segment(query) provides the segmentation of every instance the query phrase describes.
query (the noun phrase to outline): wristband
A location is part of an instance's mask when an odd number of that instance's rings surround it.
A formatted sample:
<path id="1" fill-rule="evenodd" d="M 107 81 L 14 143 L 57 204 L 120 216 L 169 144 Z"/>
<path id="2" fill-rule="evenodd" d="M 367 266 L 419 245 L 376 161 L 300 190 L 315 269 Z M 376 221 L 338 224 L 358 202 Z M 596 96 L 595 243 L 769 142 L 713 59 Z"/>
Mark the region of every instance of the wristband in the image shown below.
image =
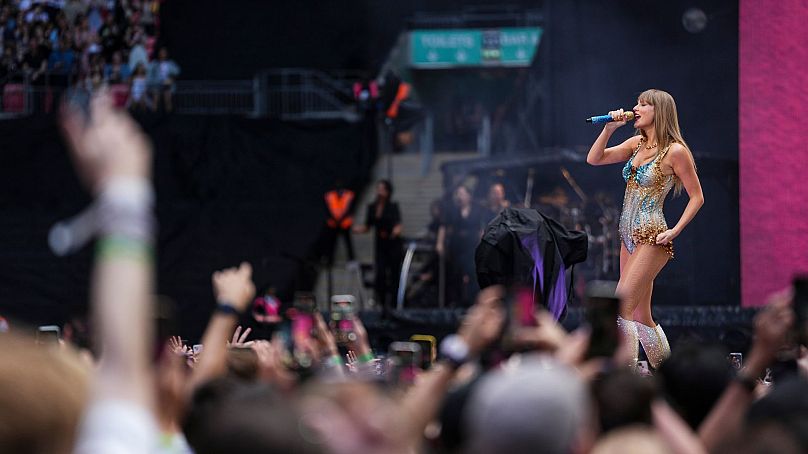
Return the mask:
<path id="1" fill-rule="evenodd" d="M 97 245 L 97 254 L 100 259 L 117 258 L 130 258 L 140 260 L 145 262 L 153 260 L 153 249 L 150 244 L 127 236 L 108 236 L 100 239 Z"/>
<path id="2" fill-rule="evenodd" d="M 469 360 L 469 348 L 467 343 L 458 335 L 449 335 L 440 343 L 440 349 L 441 359 L 445 360 L 452 368 L 456 369 L 458 368 Z"/>
<path id="3" fill-rule="evenodd" d="M 328 358 L 327 363 L 328 366 L 338 367 L 342 366 L 342 360 L 340 356 L 338 355 L 333 355 Z"/>
<path id="4" fill-rule="evenodd" d="M 372 352 L 367 352 L 357 357 L 357 361 L 360 363 L 367 363 L 375 359 L 375 357 Z"/>
<path id="5" fill-rule="evenodd" d="M 225 315 L 232 315 L 238 318 L 241 316 L 241 312 L 232 305 L 231 303 L 222 301 L 224 302 L 218 302 L 215 308 L 215 312 Z"/>

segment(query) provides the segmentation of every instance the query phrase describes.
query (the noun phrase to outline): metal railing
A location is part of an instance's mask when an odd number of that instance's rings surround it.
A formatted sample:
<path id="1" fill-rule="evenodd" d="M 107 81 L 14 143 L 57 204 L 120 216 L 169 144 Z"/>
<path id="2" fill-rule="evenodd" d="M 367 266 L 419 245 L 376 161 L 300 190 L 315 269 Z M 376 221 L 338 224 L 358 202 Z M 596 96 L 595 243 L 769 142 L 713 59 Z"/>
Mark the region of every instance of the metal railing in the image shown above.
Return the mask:
<path id="1" fill-rule="evenodd" d="M 185 114 L 221 114 L 256 115 L 256 95 L 253 81 L 245 80 L 234 80 L 230 81 L 177 81 L 173 99 L 175 112 Z"/>
<path id="2" fill-rule="evenodd" d="M 330 73 L 306 69 L 281 69 L 262 71 L 252 80 L 202 81 L 177 81 L 171 89 L 173 109 L 176 113 L 197 115 L 214 114 L 248 115 L 256 117 L 269 116 L 286 120 L 337 119 L 357 122 L 361 115 L 356 110 L 352 84 L 365 78 L 362 72 L 342 71 Z M 16 77 L 21 82 L 11 82 L 12 79 L 0 80 L 0 119 L 53 112 L 69 83 L 67 78 L 58 84 L 52 84 L 47 77 L 42 84 L 33 85 L 27 79 Z M 165 88 L 158 85 L 149 85 L 146 94 L 146 110 L 153 110 L 162 103 L 161 97 Z M 130 89 L 128 84 L 110 86 L 120 107 L 128 107 L 130 103 Z"/>
<path id="3" fill-rule="evenodd" d="M 340 119 L 354 122 L 360 118 L 355 108 L 351 83 L 361 79 L 361 73 L 351 73 L 345 72 L 330 74 L 318 70 L 291 68 L 262 71 L 257 77 L 258 85 L 263 93 L 258 95 L 265 103 L 261 109 L 266 115 L 289 120 L 322 119 Z"/>

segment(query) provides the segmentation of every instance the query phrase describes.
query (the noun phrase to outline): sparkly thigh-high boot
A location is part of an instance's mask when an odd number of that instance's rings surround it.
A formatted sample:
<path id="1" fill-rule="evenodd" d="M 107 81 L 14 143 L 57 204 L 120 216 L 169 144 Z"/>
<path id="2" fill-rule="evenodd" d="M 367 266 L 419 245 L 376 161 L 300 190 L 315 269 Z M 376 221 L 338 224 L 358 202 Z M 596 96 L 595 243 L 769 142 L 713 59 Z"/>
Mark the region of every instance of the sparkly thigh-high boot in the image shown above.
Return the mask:
<path id="1" fill-rule="evenodd" d="M 617 320 L 617 324 L 624 338 L 624 341 L 628 344 L 631 355 L 630 363 L 628 365 L 633 371 L 636 367 L 639 352 L 638 337 L 638 332 L 637 327 L 634 322 L 618 316 Z"/>
<path id="2" fill-rule="evenodd" d="M 640 342 L 645 352 L 650 364 L 654 369 L 658 369 L 662 362 L 670 356 L 671 352 L 668 340 L 661 326 L 657 324 L 653 327 L 648 326 L 639 322 L 635 322 L 636 327 Z"/>

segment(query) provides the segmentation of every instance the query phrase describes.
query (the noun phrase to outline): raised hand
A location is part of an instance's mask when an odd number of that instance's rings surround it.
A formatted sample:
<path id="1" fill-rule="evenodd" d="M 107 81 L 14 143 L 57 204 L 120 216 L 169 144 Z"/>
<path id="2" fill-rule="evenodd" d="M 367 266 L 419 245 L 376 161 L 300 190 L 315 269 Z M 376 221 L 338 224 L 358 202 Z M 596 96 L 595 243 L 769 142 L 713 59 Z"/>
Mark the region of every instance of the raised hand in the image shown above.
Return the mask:
<path id="1" fill-rule="evenodd" d="M 231 339 L 228 343 L 229 346 L 234 347 L 245 347 L 250 346 L 254 343 L 252 341 L 246 342 L 247 338 L 251 332 L 251 328 L 248 328 L 244 331 L 241 325 L 237 326 Z"/>
<path id="2" fill-rule="evenodd" d="M 251 264 L 244 262 L 237 268 L 229 268 L 221 271 L 213 272 L 212 279 L 214 294 L 218 302 L 231 305 L 239 312 L 243 312 L 252 300 L 255 294 L 255 287 L 251 279 L 252 269 Z"/>
<path id="3" fill-rule="evenodd" d="M 91 102 L 89 119 L 79 110 L 67 104 L 62 107 L 61 125 L 79 175 L 89 189 L 95 193 L 99 193 L 106 183 L 116 178 L 133 179 L 149 179 L 151 164 L 151 147 L 148 139 L 136 123 L 126 112 L 115 109 L 109 96 L 103 92 L 93 98 Z"/>
<path id="4" fill-rule="evenodd" d="M 504 294 L 504 289 L 500 286 L 491 286 L 481 291 L 474 306 L 468 312 L 459 330 L 458 334 L 469 348 L 470 355 L 475 356 L 495 340 L 500 334 L 505 317 L 501 304 Z"/>
<path id="5" fill-rule="evenodd" d="M 183 342 L 180 336 L 171 336 L 168 341 L 168 347 L 172 353 L 177 354 L 187 355 L 189 352 L 189 348 Z"/>
<path id="6" fill-rule="evenodd" d="M 612 117 L 614 121 L 605 124 L 606 129 L 614 130 L 625 125 L 627 122 L 625 118 L 625 113 L 622 108 L 615 111 L 610 111 L 609 114 Z"/>

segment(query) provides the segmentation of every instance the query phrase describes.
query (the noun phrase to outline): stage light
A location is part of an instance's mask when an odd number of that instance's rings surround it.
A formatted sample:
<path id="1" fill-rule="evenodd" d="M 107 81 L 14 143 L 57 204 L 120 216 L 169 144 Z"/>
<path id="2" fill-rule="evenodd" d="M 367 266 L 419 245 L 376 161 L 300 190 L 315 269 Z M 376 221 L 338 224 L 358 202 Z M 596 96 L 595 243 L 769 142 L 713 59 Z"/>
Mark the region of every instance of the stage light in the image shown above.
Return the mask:
<path id="1" fill-rule="evenodd" d="M 691 33 L 700 33 L 706 28 L 708 20 L 706 13 L 701 8 L 689 8 L 682 14 L 682 22 L 685 29 Z"/>

